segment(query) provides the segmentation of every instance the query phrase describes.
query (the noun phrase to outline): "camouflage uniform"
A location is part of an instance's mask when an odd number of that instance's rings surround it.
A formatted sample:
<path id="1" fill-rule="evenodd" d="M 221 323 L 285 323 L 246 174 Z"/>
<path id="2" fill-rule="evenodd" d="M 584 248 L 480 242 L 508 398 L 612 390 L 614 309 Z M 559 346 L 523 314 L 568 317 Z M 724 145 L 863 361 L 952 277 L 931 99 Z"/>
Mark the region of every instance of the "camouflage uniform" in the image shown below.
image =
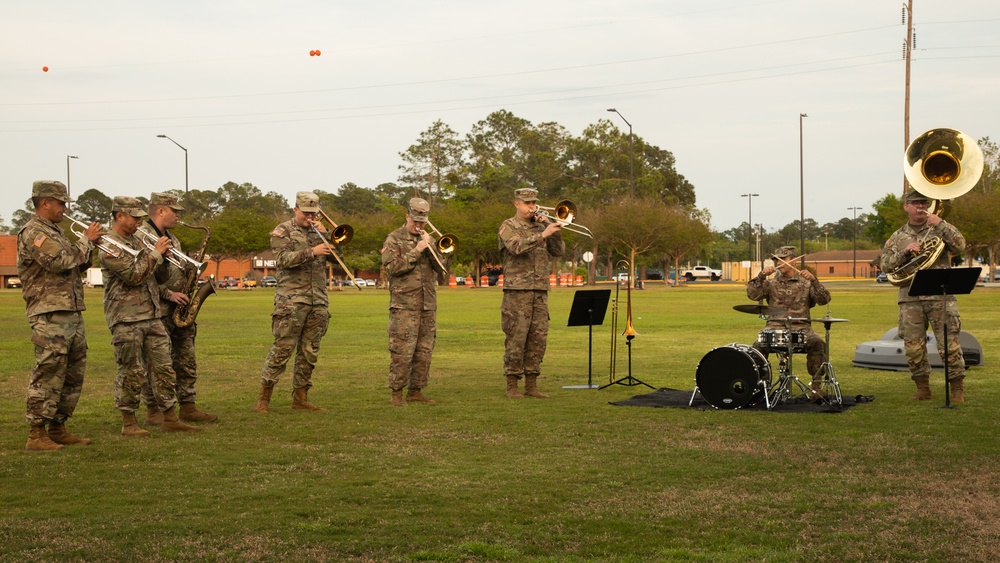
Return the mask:
<path id="1" fill-rule="evenodd" d="M 810 308 L 819 305 L 825 305 L 831 301 L 831 295 L 819 280 L 807 280 L 796 274 L 789 278 L 779 272 L 774 278 L 769 279 L 760 274 L 747 283 L 746 292 L 748 298 L 754 300 L 766 300 L 768 305 L 785 309 L 788 317 L 810 319 Z M 809 321 L 793 321 L 788 328 L 806 333 L 807 371 L 812 376 L 817 376 L 824 361 L 826 349 L 824 339 L 815 333 Z M 765 329 L 786 329 L 785 321 L 776 319 L 766 322 Z M 766 356 L 759 339 L 753 345 Z"/>
<path id="2" fill-rule="evenodd" d="M 170 339 L 160 319 L 162 315 L 159 297 L 159 289 L 153 273 L 164 260 L 160 253 L 143 245 L 135 235 L 125 238 L 111 231 L 106 236 L 128 247 L 141 250 L 134 260 L 130 254 L 115 247 L 111 247 L 112 252 L 99 251 L 104 281 L 104 307 L 106 322 L 111 331 L 115 357 L 119 369 L 115 382 L 115 406 L 124 413 L 134 413 L 139 409 L 142 384 L 148 380 L 159 405 L 165 410 L 173 408 L 177 403 L 174 388 L 176 376 L 171 366 Z M 118 209 L 129 214 L 143 213 L 139 202 L 133 198 L 116 197 L 116 201 L 123 200 L 132 206 Z"/>
<path id="3" fill-rule="evenodd" d="M 387 275 L 390 294 L 388 336 L 390 356 L 389 387 L 396 392 L 405 388 L 420 390 L 428 385 L 430 365 L 436 334 L 436 286 L 439 273 L 444 273 L 429 253 L 430 248 L 418 253 L 415 248 L 422 238 L 408 232 L 405 226 L 389 233 L 381 252 L 381 259 Z M 426 213 L 421 220 L 417 215 L 414 220 L 426 221 Z"/>
<path id="4" fill-rule="evenodd" d="M 18 273 L 22 283 L 22 295 L 26 303 L 26 315 L 31 326 L 36 360 L 29 381 L 27 396 L 26 419 L 34 426 L 51 421 L 62 425 L 72 416 L 78 402 L 84 381 L 87 351 L 83 318 L 81 312 L 85 309 L 81 274 L 90 266 L 93 245 L 84 235 L 72 244 L 57 224 L 36 215 L 18 232 Z"/>
<path id="5" fill-rule="evenodd" d="M 524 221 L 515 215 L 503 222 L 498 234 L 504 279 L 503 298 L 501 309 L 502 329 L 506 336 L 505 341 L 504 367 L 505 377 L 538 377 L 545 352 L 549 322 L 548 304 L 549 278 L 551 270 L 550 261 L 564 253 L 566 247 L 559 232 L 547 238 L 541 238 L 546 225 L 532 221 Z M 519 190 L 515 193 L 525 191 L 534 193 L 534 190 Z"/>
<path id="6" fill-rule="evenodd" d="M 330 316 L 328 309 L 329 301 L 327 290 L 327 264 L 334 260 L 333 256 L 315 256 L 311 248 L 322 243 L 321 237 L 309 228 L 299 227 L 293 219 L 280 224 L 271 232 L 271 248 L 277 264 L 277 285 L 272 316 L 272 331 L 274 341 L 263 366 L 261 377 L 262 386 L 273 387 L 284 372 L 293 351 L 296 351 L 292 389 L 308 389 L 312 387 L 311 376 L 316 364 L 321 340 L 328 328 Z"/>
<path id="7" fill-rule="evenodd" d="M 959 338 L 961 324 L 955 296 L 930 296 L 910 297 L 907 284 L 899 288 L 898 296 L 899 312 L 899 334 L 904 340 L 904 350 L 911 373 L 911 377 L 916 381 L 930 376 L 931 368 L 927 359 L 926 332 L 929 324 L 935 335 L 941 357 L 945 358 L 944 324 L 948 322 L 948 351 L 949 381 L 963 382 L 965 374 L 965 365 Z M 907 224 L 895 231 L 886 243 L 879 265 L 883 271 L 892 272 L 912 258 L 904 249 L 912 242 L 920 242 L 927 235 L 940 237 L 944 241 L 946 249 L 928 269 L 939 269 L 950 268 L 952 255 L 959 255 L 964 251 L 966 244 L 965 237 L 952 225 L 944 221 L 933 227 L 926 223 L 917 227 Z"/>
<path id="8" fill-rule="evenodd" d="M 194 323 L 186 327 L 176 327 L 172 318 L 176 305 L 168 299 L 174 292 L 185 292 L 188 280 L 188 270 L 183 270 L 164 259 L 154 274 L 158 287 L 159 303 L 162 323 L 169 336 L 171 345 L 172 366 L 176 376 L 175 391 L 179 403 L 196 403 L 195 385 L 197 378 L 197 366 L 195 344 L 198 324 Z M 178 250 L 182 249 L 179 239 L 170 231 L 161 232 L 150 219 L 142 221 L 139 229 L 158 239 L 162 236 L 167 236 L 171 241 L 172 247 Z M 149 407 L 156 407 L 155 398 L 147 382 L 142 387 L 142 402 Z"/>

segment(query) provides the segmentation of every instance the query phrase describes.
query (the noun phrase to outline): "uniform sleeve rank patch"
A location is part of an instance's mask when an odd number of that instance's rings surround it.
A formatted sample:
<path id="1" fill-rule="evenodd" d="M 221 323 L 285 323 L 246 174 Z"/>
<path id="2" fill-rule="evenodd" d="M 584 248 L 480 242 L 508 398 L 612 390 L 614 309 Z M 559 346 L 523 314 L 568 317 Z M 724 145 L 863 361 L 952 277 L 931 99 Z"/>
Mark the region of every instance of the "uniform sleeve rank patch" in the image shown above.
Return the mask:
<path id="1" fill-rule="evenodd" d="M 39 234 L 34 238 L 33 244 L 36 248 L 40 248 L 44 244 L 48 237 L 44 234 Z"/>
<path id="2" fill-rule="evenodd" d="M 282 237 L 286 234 L 284 230 L 280 227 L 278 227 L 270 234 L 273 236 Z"/>

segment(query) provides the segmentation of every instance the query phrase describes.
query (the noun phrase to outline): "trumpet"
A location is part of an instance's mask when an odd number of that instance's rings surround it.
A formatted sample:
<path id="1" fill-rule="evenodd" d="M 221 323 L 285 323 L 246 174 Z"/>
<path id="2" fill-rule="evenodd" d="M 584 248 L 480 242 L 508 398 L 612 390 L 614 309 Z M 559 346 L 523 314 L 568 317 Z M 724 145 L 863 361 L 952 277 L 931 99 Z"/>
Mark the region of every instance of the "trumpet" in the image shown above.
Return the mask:
<path id="1" fill-rule="evenodd" d="M 129 254 L 135 259 L 140 252 L 127 245 L 119 242 L 103 234 L 96 244 L 96 247 L 108 254 L 116 255 L 116 249 L 119 251 L 124 251 Z M 85 230 L 91 226 L 67 214 L 63 216 L 71 222 L 70 230 L 79 237 L 83 238 Z M 74 225 L 78 226 L 80 230 L 73 230 Z"/>
<path id="2" fill-rule="evenodd" d="M 353 229 L 350 225 L 344 224 L 337 225 L 322 209 L 319 209 L 318 215 L 329 223 L 332 229 L 329 240 L 319 230 L 314 222 L 309 223 L 312 229 L 322 240 L 324 245 L 329 249 L 331 254 L 342 268 L 346 274 L 351 280 L 352 284 L 361 292 L 362 287 L 357 281 L 349 269 L 337 253 L 333 246 L 342 246 L 348 244 L 353 238 Z"/>
<path id="3" fill-rule="evenodd" d="M 563 229 L 567 230 L 571 232 L 593 238 L 593 233 L 586 227 L 573 222 L 577 212 L 577 208 L 573 202 L 569 200 L 561 200 L 553 207 L 536 206 L 535 216 L 547 219 L 562 225 Z"/>
<path id="4" fill-rule="evenodd" d="M 188 256 L 176 248 L 170 247 L 167 254 L 163 257 L 170 263 L 182 270 L 186 270 L 188 266 L 194 268 L 197 272 L 199 277 L 204 272 L 207 267 L 207 262 L 200 262 Z M 140 236 L 140 239 L 145 246 L 152 250 L 159 239 L 154 235 L 140 229 L 135 232 Z"/>

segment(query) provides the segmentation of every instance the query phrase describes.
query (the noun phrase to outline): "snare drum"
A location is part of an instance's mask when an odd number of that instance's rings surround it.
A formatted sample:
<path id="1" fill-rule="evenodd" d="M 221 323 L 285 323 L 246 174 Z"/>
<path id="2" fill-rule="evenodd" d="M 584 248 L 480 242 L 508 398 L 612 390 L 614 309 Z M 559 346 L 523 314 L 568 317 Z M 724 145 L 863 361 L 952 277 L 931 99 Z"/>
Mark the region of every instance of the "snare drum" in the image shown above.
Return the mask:
<path id="1" fill-rule="evenodd" d="M 777 352 L 781 351 L 797 353 L 802 353 L 806 351 L 806 345 L 807 335 L 805 331 L 797 330 L 775 329 L 765 329 L 760 331 L 758 338 L 761 348 L 769 352 Z"/>
<path id="2" fill-rule="evenodd" d="M 753 346 L 734 344 L 713 349 L 698 363 L 696 379 L 699 391 L 708 403 L 717 409 L 736 409 L 751 405 L 760 401 L 771 385 L 771 368 L 764 355 Z"/>

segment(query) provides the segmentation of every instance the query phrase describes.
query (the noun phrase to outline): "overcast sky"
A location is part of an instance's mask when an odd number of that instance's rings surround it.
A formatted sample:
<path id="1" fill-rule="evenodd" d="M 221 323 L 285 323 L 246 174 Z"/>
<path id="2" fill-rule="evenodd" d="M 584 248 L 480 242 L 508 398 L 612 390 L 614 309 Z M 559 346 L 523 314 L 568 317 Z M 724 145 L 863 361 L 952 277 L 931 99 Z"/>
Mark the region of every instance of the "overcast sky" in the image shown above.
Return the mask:
<path id="1" fill-rule="evenodd" d="M 747 220 L 751 192 L 753 221 L 773 231 L 800 217 L 799 113 L 809 114 L 803 121 L 805 215 L 823 223 L 838 220 L 902 187 L 904 80 L 902 2 L 879 0 L 594 0 L 351 2 L 314 0 L 125 2 L 67 1 L 5 2 L 0 27 L 0 214 L 7 222 L 28 197 L 34 179 L 66 179 L 69 154 L 73 195 L 94 187 L 109 195 L 141 195 L 184 187 L 184 152 L 159 133 L 188 148 L 190 189 L 216 189 L 227 181 L 246 182 L 289 197 L 303 188 L 333 191 L 348 181 L 366 187 L 399 180 L 399 155 L 438 118 L 462 135 L 493 111 L 505 109 L 534 123 L 556 121 L 576 136 L 596 120 L 609 118 L 625 132 L 628 125 L 605 109 L 615 106 L 645 141 L 674 153 L 678 169 L 696 188 L 697 205 L 710 211 L 714 229 L 727 230 Z M 1000 139 L 1000 2 L 983 0 L 913 1 L 916 42 L 912 65 L 911 138 L 929 128 L 952 127 L 977 138 Z"/>

